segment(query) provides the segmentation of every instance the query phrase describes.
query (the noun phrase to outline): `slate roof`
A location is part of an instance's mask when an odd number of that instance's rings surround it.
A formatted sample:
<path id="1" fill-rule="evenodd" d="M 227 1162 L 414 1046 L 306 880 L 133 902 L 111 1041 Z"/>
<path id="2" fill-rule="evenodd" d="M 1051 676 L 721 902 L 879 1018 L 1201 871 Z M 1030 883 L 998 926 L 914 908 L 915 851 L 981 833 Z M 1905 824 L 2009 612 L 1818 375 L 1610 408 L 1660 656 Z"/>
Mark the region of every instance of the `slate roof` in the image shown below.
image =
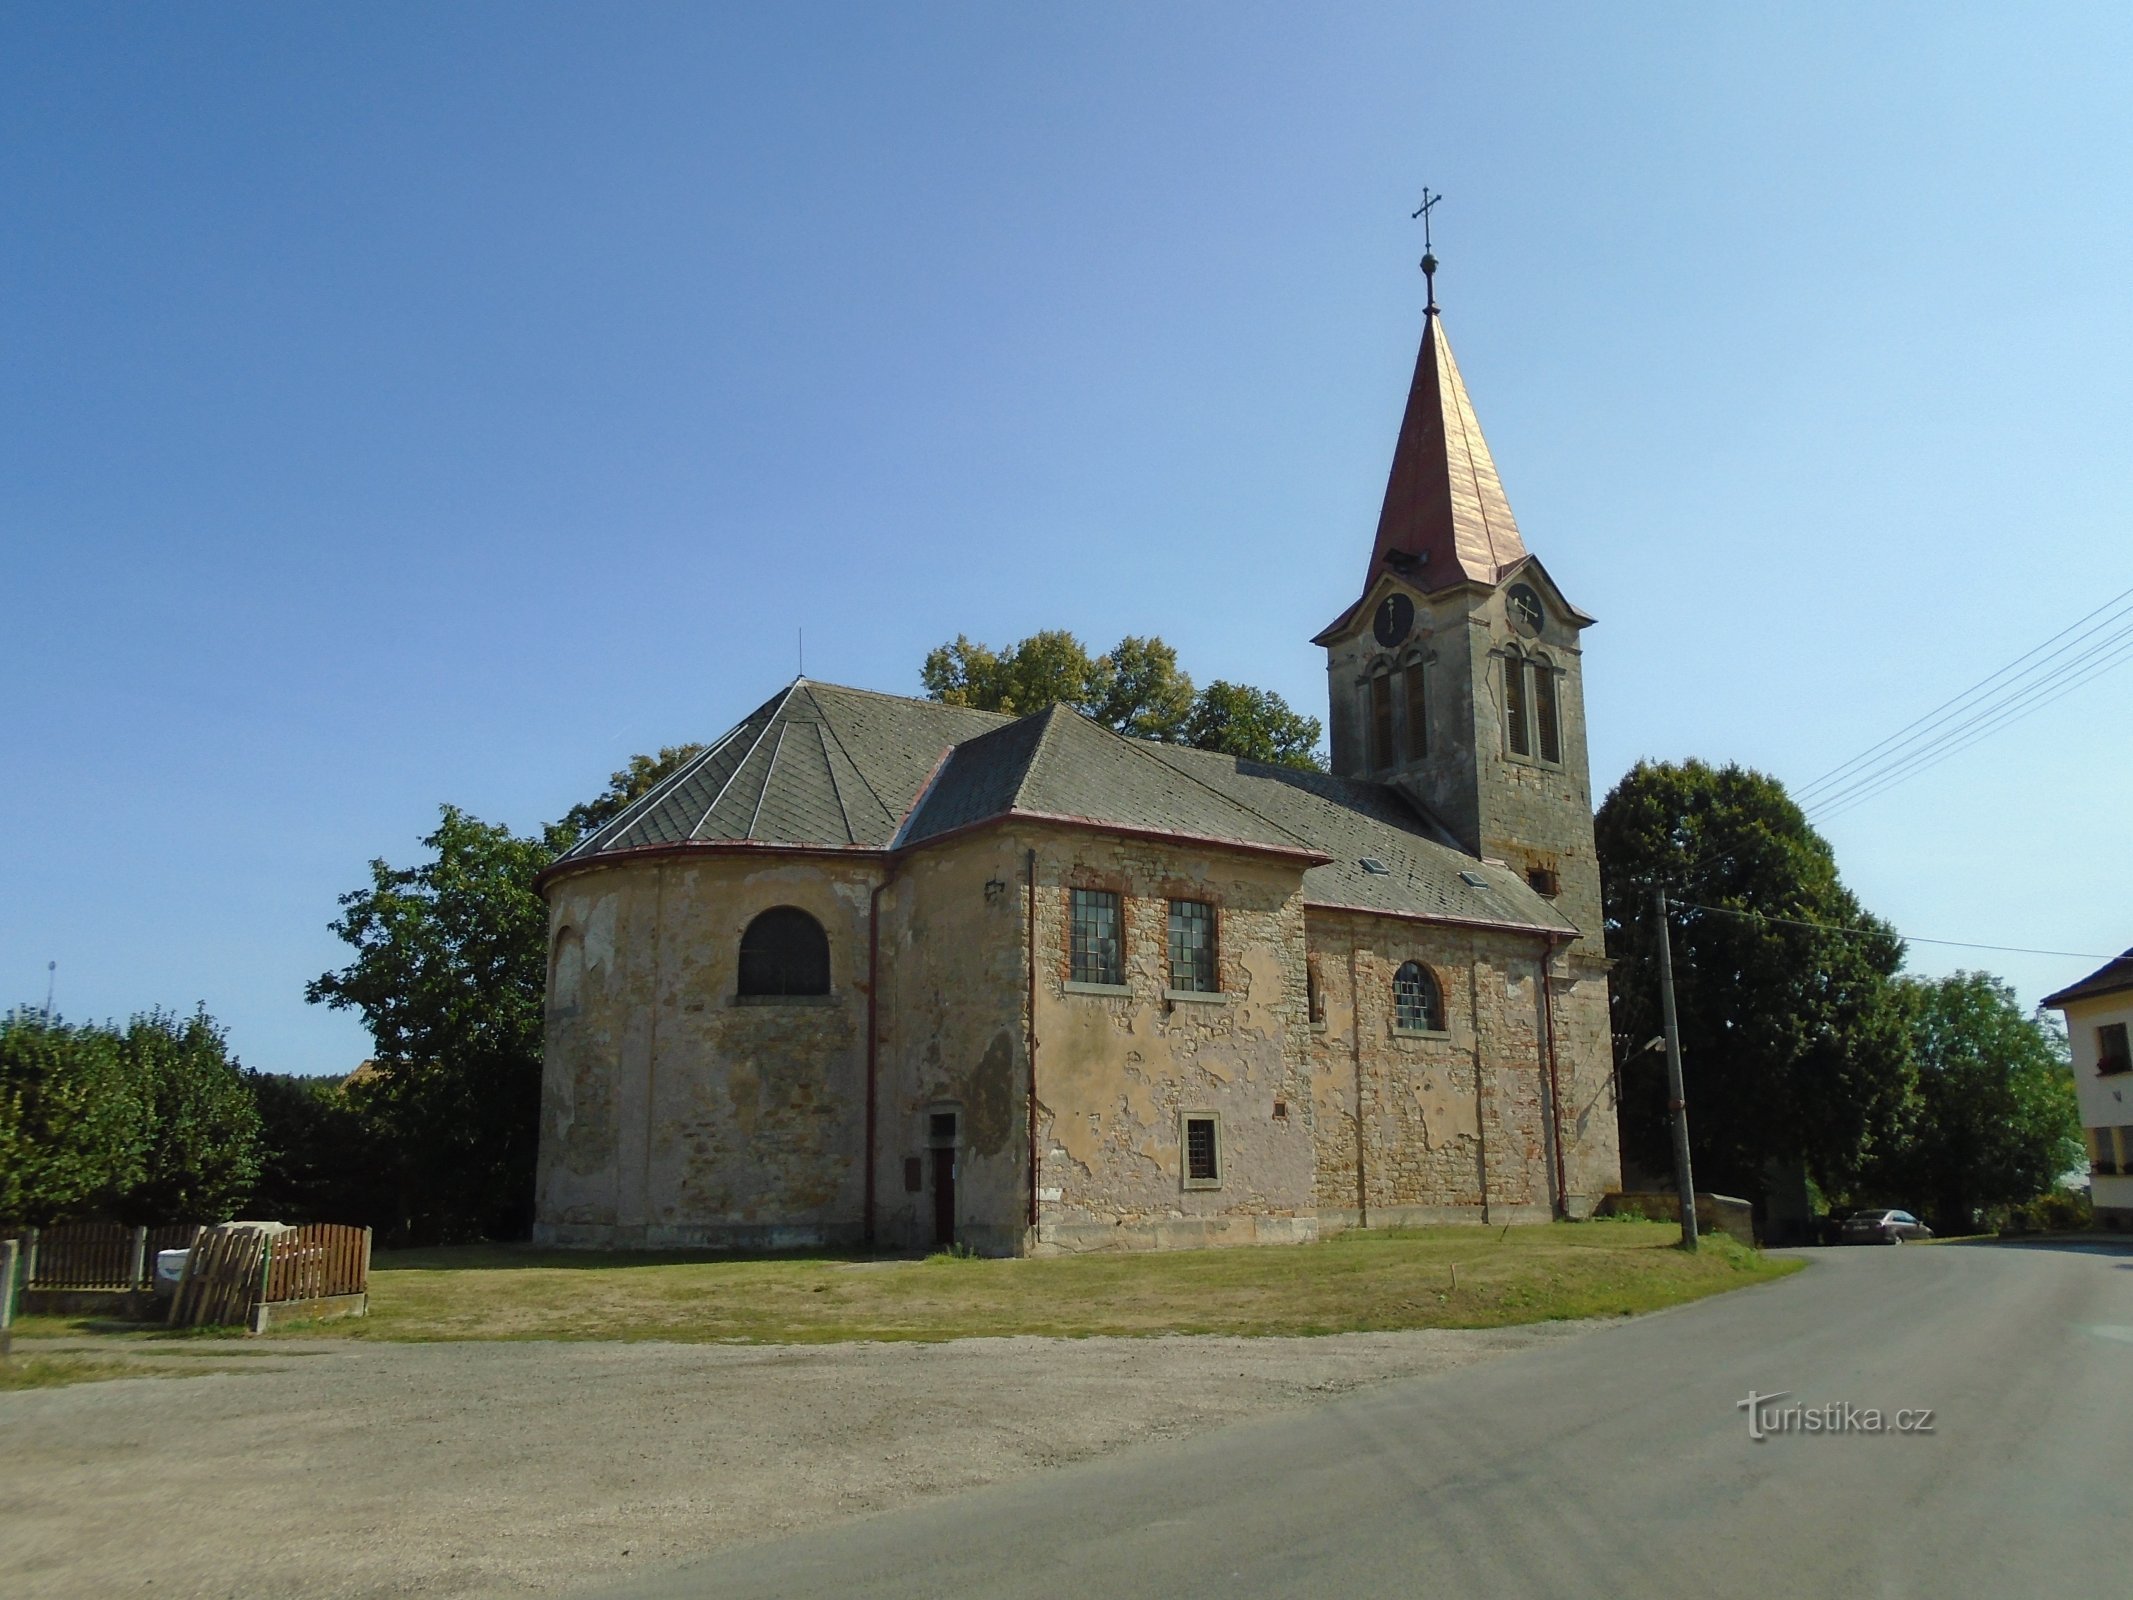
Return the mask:
<path id="1" fill-rule="evenodd" d="M 1572 925 L 1509 868 L 1486 865 L 1438 837 L 1433 825 L 1389 787 L 1121 737 L 1064 706 L 1019 719 L 798 679 L 566 855 L 559 865 L 611 854 L 696 843 L 877 850 L 918 847 L 972 825 L 1012 817 L 1065 821 L 1286 855 L 1302 867 L 1306 903 L 1443 920 L 1574 933 Z M 1361 866 L 1366 857 L 1387 869 L 1379 874 Z"/>
<path id="2" fill-rule="evenodd" d="M 2070 1002 L 2133 989 L 2133 949 L 2129 949 L 2101 968 L 2073 984 L 2045 998 L 2041 1004 L 2057 1008 Z"/>

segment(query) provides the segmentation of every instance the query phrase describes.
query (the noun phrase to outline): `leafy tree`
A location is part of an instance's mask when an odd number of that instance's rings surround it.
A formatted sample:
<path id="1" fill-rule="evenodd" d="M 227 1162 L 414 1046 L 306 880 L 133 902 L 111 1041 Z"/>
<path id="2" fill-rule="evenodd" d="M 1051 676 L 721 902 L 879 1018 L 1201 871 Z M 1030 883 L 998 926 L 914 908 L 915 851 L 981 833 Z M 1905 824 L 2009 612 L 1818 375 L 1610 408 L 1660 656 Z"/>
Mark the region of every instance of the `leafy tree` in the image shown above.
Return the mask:
<path id="1" fill-rule="evenodd" d="M 1217 679 L 1201 692 L 1186 723 L 1183 741 L 1193 746 L 1257 761 L 1312 770 L 1323 770 L 1317 751 L 1322 729 L 1319 720 L 1293 712 L 1279 694 Z"/>
<path id="2" fill-rule="evenodd" d="M 1916 1091 L 1903 1111 L 1893 1145 L 1868 1169 L 1863 1186 L 1897 1204 L 1922 1205 L 1942 1231 L 1969 1232 L 1987 1212 L 2032 1201 L 2081 1160 L 2080 1118 L 2063 1035 L 2052 1022 L 2023 1014 L 2010 987 L 1988 973 L 1960 972 L 1940 980 L 1902 979 L 1898 983 L 1916 1058 Z"/>
<path id="3" fill-rule="evenodd" d="M 37 1226 L 94 1213 L 138 1184 L 143 1176 L 151 1123 L 150 1103 L 114 1029 L 70 1026 L 39 1011 L 23 1009 L 0 1016 L 0 1219 Z"/>
<path id="4" fill-rule="evenodd" d="M 557 824 L 575 840 L 604 826 L 678 767 L 702 752 L 704 745 L 692 743 L 661 748 L 656 758 L 637 753 L 625 767 L 611 774 L 608 788 L 595 798 L 572 807 Z"/>
<path id="5" fill-rule="evenodd" d="M 928 653 L 920 671 L 928 697 L 949 704 L 1021 716 L 1066 703 L 1117 733 L 1315 770 L 1323 768 L 1316 751 L 1322 725 L 1291 710 L 1277 693 L 1219 681 L 1197 694 L 1190 677 L 1179 669 L 1175 650 L 1158 637 L 1128 636 L 1103 655 L 1092 657 L 1072 633 L 1054 630 L 1036 633 L 1001 652 L 963 636 Z"/>
<path id="6" fill-rule="evenodd" d="M 399 1216 L 389 1184 L 390 1158 L 341 1078 L 264 1073 L 245 1074 L 261 1116 L 263 1157 L 256 1185 L 245 1210 L 251 1215 L 291 1222 L 345 1222 L 391 1230 Z"/>
<path id="7" fill-rule="evenodd" d="M 1186 727 L 1196 708 L 1192 679 L 1179 669 L 1175 650 L 1158 637 L 1127 636 L 1101 660 L 1109 665 L 1102 696 L 1088 712 L 1096 721 L 1124 735 L 1169 743 L 1191 742 Z"/>
<path id="8" fill-rule="evenodd" d="M 522 1234 L 530 1223 L 540 1085 L 547 912 L 533 880 L 571 838 L 561 825 L 526 839 L 446 805 L 440 826 L 424 841 L 433 859 L 411 870 L 373 860 L 370 887 L 343 896 L 334 931 L 357 951 L 353 962 L 308 984 L 308 1000 L 361 1012 L 375 1044 L 374 1071 L 349 1086 L 350 1097 L 389 1153 L 397 1208 L 392 1233 L 419 1240 Z"/>
<path id="9" fill-rule="evenodd" d="M 1913 1076 L 1906 1008 L 1890 980 L 1902 961 L 1902 942 L 1888 925 L 1870 917 L 1840 881 L 1832 852 L 1776 780 L 1741 767 L 1689 763 L 1637 765 L 1604 801 L 1596 820 L 1613 1008 L 1623 1087 L 1621 1125 L 1625 1154 L 1655 1172 L 1672 1170 L 1662 1059 L 1640 1047 L 1660 1030 L 1653 890 L 1662 887 L 1673 901 L 1672 940 L 1692 1147 L 1698 1185 L 1760 1199 L 1771 1163 L 1800 1163 L 1825 1190 L 1848 1190 L 1875 1153 L 1891 1145 Z"/>
<path id="10" fill-rule="evenodd" d="M 113 1200 L 118 1219 L 139 1224 L 225 1221 L 252 1191 L 260 1165 L 260 1115 L 253 1094 L 228 1050 L 224 1032 L 202 1008 L 187 1018 L 158 1011 L 132 1018 L 120 1043 L 147 1114 L 149 1130 L 138 1178 Z"/>

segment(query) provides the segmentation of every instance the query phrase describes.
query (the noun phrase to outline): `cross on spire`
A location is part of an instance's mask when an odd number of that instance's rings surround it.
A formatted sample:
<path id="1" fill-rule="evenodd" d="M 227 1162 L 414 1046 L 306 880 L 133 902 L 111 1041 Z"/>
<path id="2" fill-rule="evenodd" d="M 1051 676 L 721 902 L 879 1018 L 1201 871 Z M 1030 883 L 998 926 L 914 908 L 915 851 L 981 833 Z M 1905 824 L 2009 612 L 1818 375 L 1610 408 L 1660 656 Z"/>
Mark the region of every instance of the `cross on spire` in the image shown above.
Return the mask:
<path id="1" fill-rule="evenodd" d="M 1411 215 L 1411 220 L 1418 218 L 1425 223 L 1425 253 L 1420 264 L 1425 276 L 1427 287 L 1426 313 L 1434 313 L 1438 310 L 1434 297 L 1434 274 L 1437 264 L 1431 245 L 1431 211 L 1445 197 L 1425 187 L 1423 202 Z"/>

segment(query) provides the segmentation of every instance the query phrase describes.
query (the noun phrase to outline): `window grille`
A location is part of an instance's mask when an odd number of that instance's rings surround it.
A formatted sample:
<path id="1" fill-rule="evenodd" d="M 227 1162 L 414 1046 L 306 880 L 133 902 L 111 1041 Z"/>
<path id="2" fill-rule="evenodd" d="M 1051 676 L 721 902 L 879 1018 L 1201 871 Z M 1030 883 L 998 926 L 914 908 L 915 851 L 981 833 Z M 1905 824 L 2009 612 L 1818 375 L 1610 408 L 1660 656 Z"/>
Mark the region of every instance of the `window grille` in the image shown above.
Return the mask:
<path id="1" fill-rule="evenodd" d="M 773 908 L 758 915 L 745 930 L 740 944 L 738 991 L 743 996 L 827 995 L 830 991 L 830 967 L 828 939 L 820 923 L 805 911 L 790 906 Z"/>
<path id="2" fill-rule="evenodd" d="M 1206 903 L 1173 899 L 1169 903 L 1169 987 L 1174 990 L 1205 993 L 1218 993 L 1214 908 Z"/>
<path id="3" fill-rule="evenodd" d="M 1123 984 L 1120 896 L 1116 892 L 1086 889 L 1071 890 L 1071 974 L 1073 981 L 1117 986 Z"/>
<path id="4" fill-rule="evenodd" d="M 1211 1116 L 1188 1116 L 1184 1119 L 1185 1177 L 1188 1186 L 1214 1186 L 1220 1183 L 1220 1157 L 1217 1119 Z"/>
<path id="5" fill-rule="evenodd" d="M 1394 978 L 1395 1026 L 1400 1030 L 1437 1032 L 1445 1030 L 1441 990 L 1433 974 L 1420 963 L 1411 961 L 1400 966 Z"/>

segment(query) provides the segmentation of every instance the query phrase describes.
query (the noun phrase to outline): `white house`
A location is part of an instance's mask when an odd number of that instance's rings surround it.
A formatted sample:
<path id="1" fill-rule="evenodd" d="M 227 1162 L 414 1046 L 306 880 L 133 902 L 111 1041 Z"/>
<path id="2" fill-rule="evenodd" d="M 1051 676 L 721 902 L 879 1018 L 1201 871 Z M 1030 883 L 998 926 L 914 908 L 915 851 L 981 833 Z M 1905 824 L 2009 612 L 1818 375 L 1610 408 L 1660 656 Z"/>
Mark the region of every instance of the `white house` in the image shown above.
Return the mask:
<path id="1" fill-rule="evenodd" d="M 2111 1229 L 2133 1229 L 2133 1045 L 2133 950 L 2129 950 L 2099 970 L 2046 998 L 2044 1004 L 2060 1009 L 2066 1020 L 2082 1121 L 2090 1153 L 2095 1214 L 2098 1224 Z"/>

